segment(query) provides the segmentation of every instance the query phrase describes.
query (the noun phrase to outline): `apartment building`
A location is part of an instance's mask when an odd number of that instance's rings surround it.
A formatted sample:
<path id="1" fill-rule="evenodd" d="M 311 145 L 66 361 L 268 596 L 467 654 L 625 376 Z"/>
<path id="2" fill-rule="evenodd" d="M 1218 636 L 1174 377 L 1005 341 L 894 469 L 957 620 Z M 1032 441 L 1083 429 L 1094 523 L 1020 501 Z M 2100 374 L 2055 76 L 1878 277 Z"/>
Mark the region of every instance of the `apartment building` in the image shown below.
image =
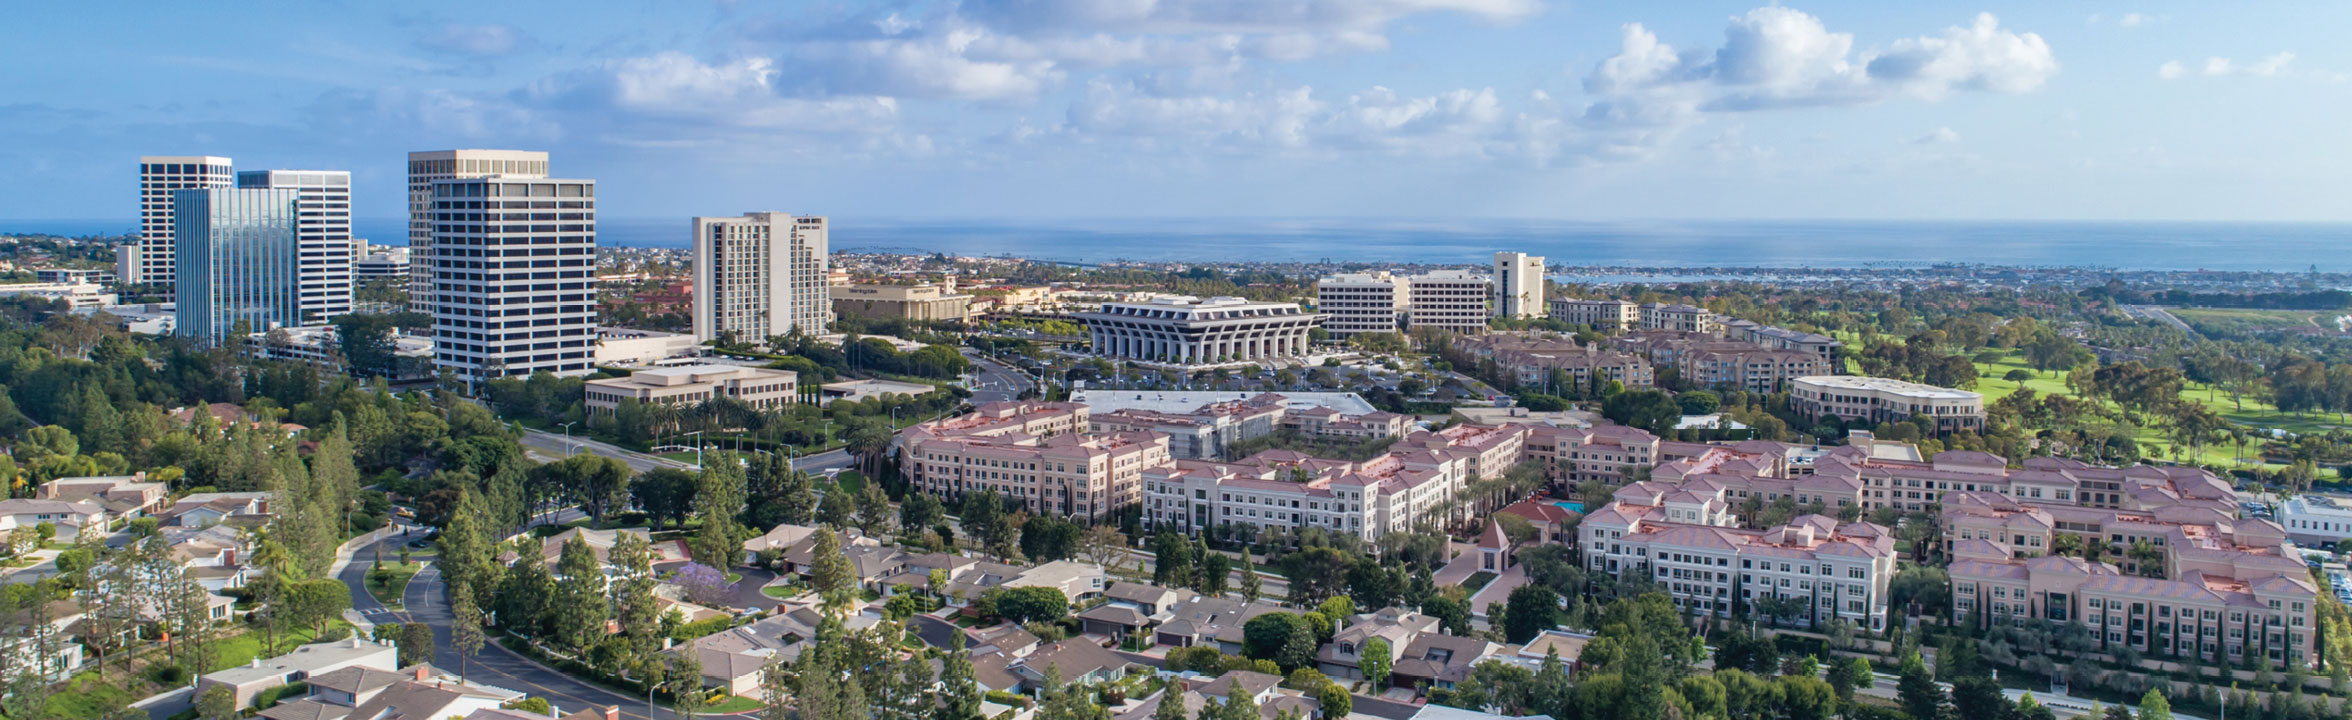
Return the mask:
<path id="1" fill-rule="evenodd" d="M 1722 318 L 1705 308 L 1681 304 L 1648 303 L 1640 305 L 1638 309 L 1641 324 L 1644 329 L 1714 334 L 1720 331 Z"/>
<path id="2" fill-rule="evenodd" d="M 1722 491 L 1701 485 L 1645 482 L 1619 488 L 1608 505 L 1586 516 L 1579 526 L 1579 542 L 1592 572 L 1650 578 L 1686 611 L 1728 618 L 1734 611 L 1755 614 L 1772 611 L 1786 620 L 1815 628 L 1840 619 L 1866 631 L 1884 630 L 1888 621 L 1888 583 L 1896 572 L 1895 542 L 1887 528 L 1867 523 L 1840 523 L 1825 515 L 1804 515 L 1778 527 L 1760 530 L 1738 529 Z"/>
<path id="3" fill-rule="evenodd" d="M 2021 468 L 2009 468 L 2006 458 L 1979 451 L 1945 451 L 1921 461 L 1910 446 L 1897 443 L 1854 444 L 1821 450 L 1766 441 L 1747 441 L 1730 445 L 1662 444 L 1652 477 L 1666 482 L 1702 478 L 1730 485 L 1735 498 L 1752 486 L 1759 492 L 1800 492 L 1800 503 L 1818 502 L 1831 509 L 1858 503 L 1866 510 L 1889 507 L 1908 512 L 1940 506 L 1951 493 L 1984 492 L 2028 502 L 2043 502 L 2137 511 L 2182 506 L 2233 513 L 2234 492 L 2228 483 L 2198 468 L 2139 465 L 2126 468 L 2098 466 L 2063 458 L 2028 458 Z"/>
<path id="4" fill-rule="evenodd" d="M 495 177 L 518 179 L 545 179 L 549 177 L 548 153 L 540 151 L 459 149 L 455 150 L 410 152 L 407 156 L 409 213 L 408 245 L 414 261 L 410 268 L 410 306 L 413 311 L 430 314 L 433 310 L 434 283 L 430 261 L 437 213 L 432 187 L 435 181 Z"/>
<path id="5" fill-rule="evenodd" d="M 759 342 L 797 330 L 808 335 L 824 335 L 832 313 L 829 280 L 829 235 L 827 218 L 775 212 L 752 212 L 739 217 L 695 217 L 692 222 L 695 278 L 692 305 L 695 338 L 705 342 L 727 335 L 740 341 Z"/>
<path id="6" fill-rule="evenodd" d="M 1519 318 L 1535 318 L 1545 315 L 1545 258 L 1516 252 L 1497 252 L 1493 258 L 1492 295 L 1490 306 L 1496 317 Z"/>
<path id="7" fill-rule="evenodd" d="M 1929 417 L 1938 433 L 1982 429 L 1987 421 L 1982 394 L 1887 378 L 1837 375 L 1800 376 L 1789 383 L 1790 401 L 1793 411 L 1806 417 L 1834 416 L 1850 422 L 1905 422 L 1917 417 Z"/>
<path id="8" fill-rule="evenodd" d="M 1400 437 L 1412 426 L 1413 416 L 1377 411 L 1356 415 L 1347 415 L 1334 408 L 1322 406 L 1287 410 L 1280 419 L 1281 427 L 1309 437 L 1340 438 L 1358 440 L 1377 438 Z"/>
<path id="9" fill-rule="evenodd" d="M 476 385 L 499 377 L 524 376 L 543 371 L 565 376 L 591 373 L 596 335 L 596 186 L 594 180 L 486 178 L 435 180 L 431 185 L 431 234 L 425 254 L 417 263 L 430 277 L 429 289 L 422 297 L 432 316 L 436 366 Z"/>
<path id="10" fill-rule="evenodd" d="M 1776 350 L 1752 343 L 1720 340 L 1705 332 L 1690 330 L 1645 330 L 1610 340 L 1613 347 L 1645 357 L 1653 367 L 1675 369 L 1683 380 L 1696 386 L 1737 388 L 1759 393 L 1783 392 L 1796 378 L 1830 374 L 1831 368 L 1827 361 L 1808 352 L 1792 350 Z"/>
<path id="11" fill-rule="evenodd" d="M 1031 512 L 1102 518 L 1139 502 L 1142 476 L 1146 469 L 1169 463 L 1168 437 L 1143 431 L 1087 435 L 1089 416 L 1085 406 L 1072 403 L 990 403 L 968 415 L 911 426 L 898 437 L 901 471 L 916 489 L 949 498 L 990 489 L 1021 504 Z"/>
<path id="12" fill-rule="evenodd" d="M 1658 464 L 1661 444 L 1659 438 L 1638 428 L 1616 425 L 1601 425 L 1587 428 L 1544 425 L 1534 425 L 1524 443 L 1527 457 L 1543 462 L 1548 479 L 1555 483 L 1574 485 L 1590 481 L 1621 484 L 1632 469 Z"/>
<path id="13" fill-rule="evenodd" d="M 2143 653 L 2196 656 L 2208 662 L 2248 663 L 2257 660 L 2310 667 L 2316 664 L 2318 590 L 2283 527 L 2267 520 L 2235 518 L 2209 507 L 2173 506 L 2147 512 L 2025 502 L 1989 493 L 1962 492 L 1946 498 L 1947 545 L 1954 559 L 1950 569 L 1956 615 L 1982 623 L 2079 622 L 2089 627 L 2104 649 L 2133 648 Z M 2125 566 L 2048 553 L 2061 533 L 2114 550 Z M 2127 550 L 2142 543 L 2162 551 L 2162 565 L 2143 564 Z"/>
<path id="14" fill-rule="evenodd" d="M 1414 433 L 1398 441 L 1386 454 L 1361 462 L 1322 459 L 1291 451 L 1267 451 L 1233 462 L 1173 460 L 1144 474 L 1144 522 L 1150 527 L 1194 533 L 1227 526 L 1253 525 L 1260 531 L 1319 527 L 1373 541 L 1389 533 L 1408 531 L 1425 522 L 1441 526 L 1458 526 L 1471 522 L 1475 511 L 1461 494 L 1471 480 L 1499 476 L 1522 456 L 1528 427 L 1458 426 L 1439 431 Z"/>
<path id="15" fill-rule="evenodd" d="M 1654 386 L 1654 371 L 1647 360 L 1635 354 L 1580 344 L 1570 337 L 1498 333 L 1457 339 L 1454 346 L 1478 358 L 1491 360 L 1519 385 L 1539 387 L 1559 396 L 1595 390 L 1609 382 L 1616 382 L 1626 389 L 1646 389 Z"/>
<path id="16" fill-rule="evenodd" d="M 354 243 L 351 234 L 351 177 L 349 171 L 303 170 L 263 170 L 236 173 L 236 187 L 247 189 L 289 189 L 295 191 L 297 215 L 295 237 L 299 253 L 297 260 L 300 324 L 319 324 L 352 311 Z"/>
<path id="17" fill-rule="evenodd" d="M 891 284 L 853 284 L 831 287 L 831 308 L 835 317 L 852 317 L 879 320 L 894 319 L 921 322 L 948 321 L 960 322 L 970 318 L 972 295 L 956 293 L 952 281 L 946 284 L 895 285 Z"/>
<path id="18" fill-rule="evenodd" d="M 1283 425 L 1286 409 L 1281 396 L 1268 394 L 1248 399 L 1210 403 L 1188 412 L 1162 412 L 1140 409 L 1123 409 L 1089 416 L 1090 432 L 1098 434 L 1144 432 L 1161 434 L 1168 438 L 1170 457 L 1178 459 L 1211 460 L 1224 459 L 1232 444 L 1271 434 Z"/>
<path id="19" fill-rule="evenodd" d="M 1563 322 L 1591 327 L 1596 332 L 1611 334 L 1639 328 L 1642 323 L 1642 316 L 1636 303 L 1621 300 L 1557 298 L 1549 301 L 1549 317 Z"/>
<path id="20" fill-rule="evenodd" d="M 1205 365 L 1292 360 L 1304 357 L 1310 348 L 1310 332 L 1324 317 L 1287 302 L 1254 302 L 1235 297 L 1170 296 L 1143 302 L 1106 302 L 1100 309 L 1075 315 L 1088 326 L 1094 353 L 1108 357 L 1181 365 Z"/>
<path id="21" fill-rule="evenodd" d="M 175 325 L 177 334 L 213 344 L 247 333 L 300 325 L 298 213 L 299 192 L 289 189 L 205 189 L 176 191 L 173 196 Z"/>
<path id="22" fill-rule="evenodd" d="M 624 377 L 590 380 L 585 383 L 585 403 L 590 412 L 610 412 L 629 399 L 641 404 L 694 405 L 720 398 L 740 400 L 756 410 L 775 410 L 789 406 L 799 399 L 798 375 L 791 371 L 729 365 L 691 365 L 640 370 Z"/>
<path id="23" fill-rule="evenodd" d="M 1754 343 L 1772 349 L 1801 351 L 1811 353 L 1835 365 L 1837 352 L 1842 346 L 1841 342 L 1827 336 L 1776 327 L 1739 319 L 1725 319 L 1720 324 L 1720 331 L 1725 339 Z"/>
<path id="24" fill-rule="evenodd" d="M 1431 327 L 1463 334 L 1478 334 L 1488 327 L 1493 280 L 1461 270 L 1438 270 L 1410 276 L 1383 271 L 1335 274 L 1317 280 L 1317 311 L 1327 316 L 1323 327 L 1335 338 L 1343 339 L 1361 333 L 1407 332 L 1416 327 Z"/>
<path id="25" fill-rule="evenodd" d="M 140 188 L 140 238 L 136 241 L 117 248 L 116 278 L 124 284 L 168 285 L 176 280 L 176 255 L 174 194 L 183 190 L 224 189 L 234 187 L 231 158 L 216 156 L 143 156 L 139 164 Z"/>
<path id="26" fill-rule="evenodd" d="M 2328 546 L 2352 537 L 2352 502 L 2340 497 L 2319 495 L 2301 495 L 2280 503 L 2277 522 L 2289 532 L 2289 538 L 2301 545 Z"/>

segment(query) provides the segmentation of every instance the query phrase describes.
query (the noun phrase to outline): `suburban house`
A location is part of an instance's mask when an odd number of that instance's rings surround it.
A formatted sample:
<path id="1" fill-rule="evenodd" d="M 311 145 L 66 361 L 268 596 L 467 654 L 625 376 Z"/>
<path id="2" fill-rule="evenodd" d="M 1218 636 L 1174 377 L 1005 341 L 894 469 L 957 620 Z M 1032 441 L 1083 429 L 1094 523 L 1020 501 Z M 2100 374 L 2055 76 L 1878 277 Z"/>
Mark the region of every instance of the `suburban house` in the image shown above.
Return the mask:
<path id="1" fill-rule="evenodd" d="M 1142 634 L 1148 638 L 1150 630 L 1173 617 L 1172 609 L 1185 596 L 1194 595 L 1190 590 L 1171 589 L 1139 583 L 1115 582 L 1104 591 L 1105 602 L 1077 614 L 1084 633 L 1111 636 L 1128 636 Z"/>
<path id="2" fill-rule="evenodd" d="M 743 546 L 746 552 L 753 555 L 765 552 L 781 552 L 810 538 L 818 530 L 813 527 L 786 523 L 777 525 L 765 534 L 745 540 Z"/>
<path id="3" fill-rule="evenodd" d="M 211 592 L 243 587 L 247 576 L 245 552 L 247 545 L 244 530 L 231 526 L 213 525 L 201 527 L 172 526 L 160 528 L 159 532 L 172 557 L 184 567 L 188 574 Z"/>
<path id="4" fill-rule="evenodd" d="M 1568 673 L 1574 674 L 1579 667 L 1579 657 L 1592 636 L 1556 630 L 1546 630 L 1523 645 L 1505 645 L 1496 653 L 1485 659 L 1509 663 L 1537 671 L 1549 654 L 1556 653 Z"/>
<path id="5" fill-rule="evenodd" d="M 1391 684 L 1400 687 L 1451 688 L 1457 683 L 1466 679 L 1476 663 L 1499 650 L 1500 646 L 1492 642 L 1437 633 L 1422 633 L 1402 652 L 1392 668 Z"/>
<path id="6" fill-rule="evenodd" d="M 814 638 L 824 616 L 813 602 L 779 606 L 778 612 L 760 621 L 698 638 L 670 652 L 693 652 L 701 663 L 703 684 L 707 687 L 724 689 L 736 695 L 756 696 L 763 672 L 770 664 L 794 662 L 805 648 L 805 642 Z M 845 629 L 859 631 L 876 626 L 882 619 L 872 614 L 858 614 L 844 619 Z"/>
<path id="7" fill-rule="evenodd" d="M 975 677 L 981 689 L 1022 693 L 1034 692 L 1043 686 L 1049 668 L 1058 671 L 1064 684 L 1079 685 L 1118 679 L 1125 676 L 1127 669 L 1135 663 L 1089 640 L 1074 638 L 1039 647 L 1023 656 L 999 653 L 973 659 Z"/>
<path id="8" fill-rule="evenodd" d="M 60 681 L 82 668 L 85 661 L 83 645 L 72 637 L 72 627 L 81 622 L 85 615 L 78 602 L 71 600 L 56 600 L 36 608 L 30 608 L 13 617 L 7 618 L 4 633 L 0 633 L 0 652 L 8 653 L 13 667 L 30 667 L 37 663 L 47 662 L 49 677 Z M 52 641 L 48 652 L 43 652 L 38 634 L 46 634 Z"/>
<path id="9" fill-rule="evenodd" d="M 1273 601 L 1262 599 L 1256 602 L 1245 602 L 1239 598 L 1196 595 L 1174 604 L 1170 611 L 1170 618 L 1154 629 L 1155 644 L 1176 647 L 1187 647 L 1214 642 L 1224 653 L 1239 654 L 1243 641 L 1243 625 L 1248 619 L 1270 612 L 1281 611 L 1282 607 Z"/>
<path id="10" fill-rule="evenodd" d="M 392 645 L 375 643 L 354 636 L 341 641 L 305 645 L 278 657 L 253 660 L 249 665 L 221 670 L 203 675 L 197 687 L 199 695 L 215 686 L 226 686 L 233 692 L 236 706 L 242 708 L 250 705 L 256 695 L 263 691 L 351 667 L 364 667 L 387 671 L 396 670 L 396 650 Z"/>
<path id="11" fill-rule="evenodd" d="M 69 541 L 100 538 L 107 533 L 108 516 L 105 507 L 92 500 L 67 501 L 63 500 L 17 498 L 0 501 L 0 532 L 22 527 L 36 527 L 42 523 L 49 523 L 55 528 L 54 538 Z"/>
<path id="12" fill-rule="evenodd" d="M 967 639 L 967 647 L 975 657 L 992 653 L 998 653 L 1017 657 L 1027 655 L 1039 646 L 1039 638 L 1019 625 L 1011 622 L 1005 622 L 994 626 L 962 630 Z"/>
<path id="13" fill-rule="evenodd" d="M 308 694 L 298 699 L 284 700 L 256 714 L 270 720 L 393 720 L 397 719 L 430 720 L 472 716 L 484 711 L 499 711 L 499 706 L 525 698 L 525 693 L 464 681 L 441 672 L 427 663 L 395 671 L 356 665 L 308 677 Z"/>
<path id="14" fill-rule="evenodd" d="M 1387 642 L 1391 665 L 1422 634 L 1439 632 L 1439 620 L 1434 617 L 1399 608 L 1386 608 L 1380 611 L 1355 615 L 1348 626 L 1334 633 L 1332 639 L 1317 651 L 1317 664 L 1320 672 L 1333 679 L 1353 680 L 1363 678 L 1360 666 L 1367 644 L 1375 638 Z"/>
<path id="15" fill-rule="evenodd" d="M 1513 516 L 1526 520 L 1537 532 L 1528 540 L 1532 545 L 1571 544 L 1575 541 L 1571 524 L 1582 516 L 1579 512 L 1559 505 L 1557 501 L 1541 498 L 1533 498 L 1505 507 L 1496 512 Z"/>
<path id="16" fill-rule="evenodd" d="M 101 505 L 111 518 L 130 519 L 148 516 L 160 509 L 168 498 L 168 490 L 163 483 L 145 481 L 145 472 L 131 475 L 60 478 L 40 486 L 34 495 L 35 499 L 72 501 L 90 501 Z"/>
<path id="17" fill-rule="evenodd" d="M 1273 720 L 1289 713 L 1308 718 L 1319 717 L 1320 703 L 1298 691 L 1280 686 L 1282 677 L 1253 671 L 1235 670 L 1206 682 L 1191 678 L 1181 679 L 1169 684 L 1166 689 L 1117 716 L 1117 720 L 1145 720 L 1156 715 L 1162 702 L 1183 702 L 1185 717 L 1196 717 L 1211 698 L 1222 704 L 1230 703 L 1237 697 L 1247 697 L 1258 709 L 1260 716 L 1266 720 Z"/>
<path id="18" fill-rule="evenodd" d="M 190 494 L 179 499 L 157 514 L 165 526 L 206 527 L 222 524 L 257 527 L 266 524 L 271 518 L 271 492 L 215 492 Z"/>

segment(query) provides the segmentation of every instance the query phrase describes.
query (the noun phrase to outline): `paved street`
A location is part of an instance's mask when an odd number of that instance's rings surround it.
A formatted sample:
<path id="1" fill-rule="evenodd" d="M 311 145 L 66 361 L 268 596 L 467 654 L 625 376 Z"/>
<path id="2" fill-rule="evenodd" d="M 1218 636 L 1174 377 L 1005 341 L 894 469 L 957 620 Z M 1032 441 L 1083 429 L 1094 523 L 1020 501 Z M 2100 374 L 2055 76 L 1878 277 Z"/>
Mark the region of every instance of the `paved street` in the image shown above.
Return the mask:
<path id="1" fill-rule="evenodd" d="M 963 353 L 973 361 L 976 372 L 976 381 L 971 402 L 975 405 L 1012 400 L 1034 385 L 1034 378 L 1014 368 L 966 349 Z"/>
<path id="2" fill-rule="evenodd" d="M 540 451 L 559 458 L 569 456 L 581 451 L 621 460 L 629 465 L 633 471 L 640 473 L 659 468 L 689 469 L 692 465 L 641 453 L 576 435 L 571 436 L 534 430 L 524 429 L 522 435 L 522 444 L 527 448 Z"/>

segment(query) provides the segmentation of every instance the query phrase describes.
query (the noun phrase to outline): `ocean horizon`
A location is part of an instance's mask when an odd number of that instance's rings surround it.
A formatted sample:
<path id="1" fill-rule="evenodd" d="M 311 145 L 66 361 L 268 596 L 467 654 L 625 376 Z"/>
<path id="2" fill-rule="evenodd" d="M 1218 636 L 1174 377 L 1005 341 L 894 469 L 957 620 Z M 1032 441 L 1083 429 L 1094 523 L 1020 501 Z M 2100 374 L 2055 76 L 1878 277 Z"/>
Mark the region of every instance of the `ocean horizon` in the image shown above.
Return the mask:
<path id="1" fill-rule="evenodd" d="M 1075 263 L 1205 261 L 1485 264 L 1497 250 L 1543 255 L 1552 267 L 1604 266 L 1629 267 L 1863 268 L 1961 263 L 2004 266 L 2109 268 L 2123 270 L 2352 271 L 2342 251 L 2352 247 L 2352 223 L 1862 220 L 1565 221 L 1493 219 L 1401 220 L 1217 218 L 894 220 L 832 218 L 831 242 L 834 252 L 885 251 L 1021 257 Z M 600 245 L 676 249 L 691 244 L 687 218 L 615 218 L 600 219 Z M 135 221 L 102 219 L 0 220 L 0 232 L 82 235 L 131 232 Z M 356 218 L 353 234 L 379 242 L 406 237 L 403 218 Z"/>

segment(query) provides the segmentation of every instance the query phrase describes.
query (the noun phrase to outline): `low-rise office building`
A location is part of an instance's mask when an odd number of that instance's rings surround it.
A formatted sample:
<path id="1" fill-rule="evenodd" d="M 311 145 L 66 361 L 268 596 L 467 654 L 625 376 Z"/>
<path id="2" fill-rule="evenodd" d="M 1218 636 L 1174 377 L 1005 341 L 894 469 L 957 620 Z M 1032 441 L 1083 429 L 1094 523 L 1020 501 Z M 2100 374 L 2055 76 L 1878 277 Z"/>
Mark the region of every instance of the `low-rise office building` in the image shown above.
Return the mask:
<path id="1" fill-rule="evenodd" d="M 2323 495 L 2302 495 L 2288 500 L 2280 505 L 2276 520 L 2289 534 L 2289 538 L 2301 545 L 2328 546 L 2352 537 L 2352 500 Z"/>
<path id="2" fill-rule="evenodd" d="M 1317 311 L 1327 316 L 1323 327 L 1335 338 L 1343 339 L 1363 333 L 1408 332 L 1415 328 L 1428 327 L 1463 334 L 1481 333 L 1489 326 L 1493 281 L 1489 277 L 1460 270 L 1437 270 L 1410 276 L 1381 271 L 1335 274 L 1317 280 Z"/>
<path id="3" fill-rule="evenodd" d="M 1105 303 L 1101 309 L 1076 315 L 1087 325 L 1095 354 L 1144 362 L 1197 365 L 1295 360 L 1309 351 L 1309 333 L 1323 317 L 1286 302 L 1254 302 L 1235 297 L 1198 298 L 1178 295 L 1139 303 Z"/>
<path id="4" fill-rule="evenodd" d="M 1812 375 L 1795 378 L 1789 385 L 1792 410 L 1806 417 L 1834 416 L 1852 422 L 1904 422 L 1916 417 L 1931 418 L 1937 433 L 1981 429 L 1987 421 L 1982 394 L 1886 378 L 1838 375 Z"/>
<path id="5" fill-rule="evenodd" d="M 693 405 L 721 397 L 737 399 L 761 410 L 778 409 L 796 401 L 799 393 L 796 373 L 790 371 L 726 365 L 694 365 L 643 370 L 624 377 L 593 380 L 585 382 L 586 405 L 591 412 L 609 412 L 628 399 L 644 404 Z"/>
<path id="6" fill-rule="evenodd" d="M 640 330 L 599 325 L 596 329 L 595 359 L 598 366 L 627 367 L 651 365 L 674 359 L 696 357 L 702 352 L 701 346 L 691 334 Z"/>
<path id="7" fill-rule="evenodd" d="M 972 295 L 957 293 L 952 281 L 944 285 L 926 284 L 907 285 L 887 284 L 851 284 L 830 287 L 832 311 L 835 317 L 886 320 L 894 319 L 921 322 L 946 321 L 963 321 L 970 318 Z"/>
<path id="8" fill-rule="evenodd" d="M 97 284 L 109 281 L 113 278 L 109 271 L 101 269 L 69 268 L 38 268 L 33 271 L 37 283 L 72 284 Z"/>
<path id="9" fill-rule="evenodd" d="M 117 305 L 119 297 L 116 293 L 106 292 L 104 286 L 88 282 L 40 282 L 34 283 L 0 284 L 0 297 L 37 297 L 66 303 L 69 308 L 92 308 Z"/>

